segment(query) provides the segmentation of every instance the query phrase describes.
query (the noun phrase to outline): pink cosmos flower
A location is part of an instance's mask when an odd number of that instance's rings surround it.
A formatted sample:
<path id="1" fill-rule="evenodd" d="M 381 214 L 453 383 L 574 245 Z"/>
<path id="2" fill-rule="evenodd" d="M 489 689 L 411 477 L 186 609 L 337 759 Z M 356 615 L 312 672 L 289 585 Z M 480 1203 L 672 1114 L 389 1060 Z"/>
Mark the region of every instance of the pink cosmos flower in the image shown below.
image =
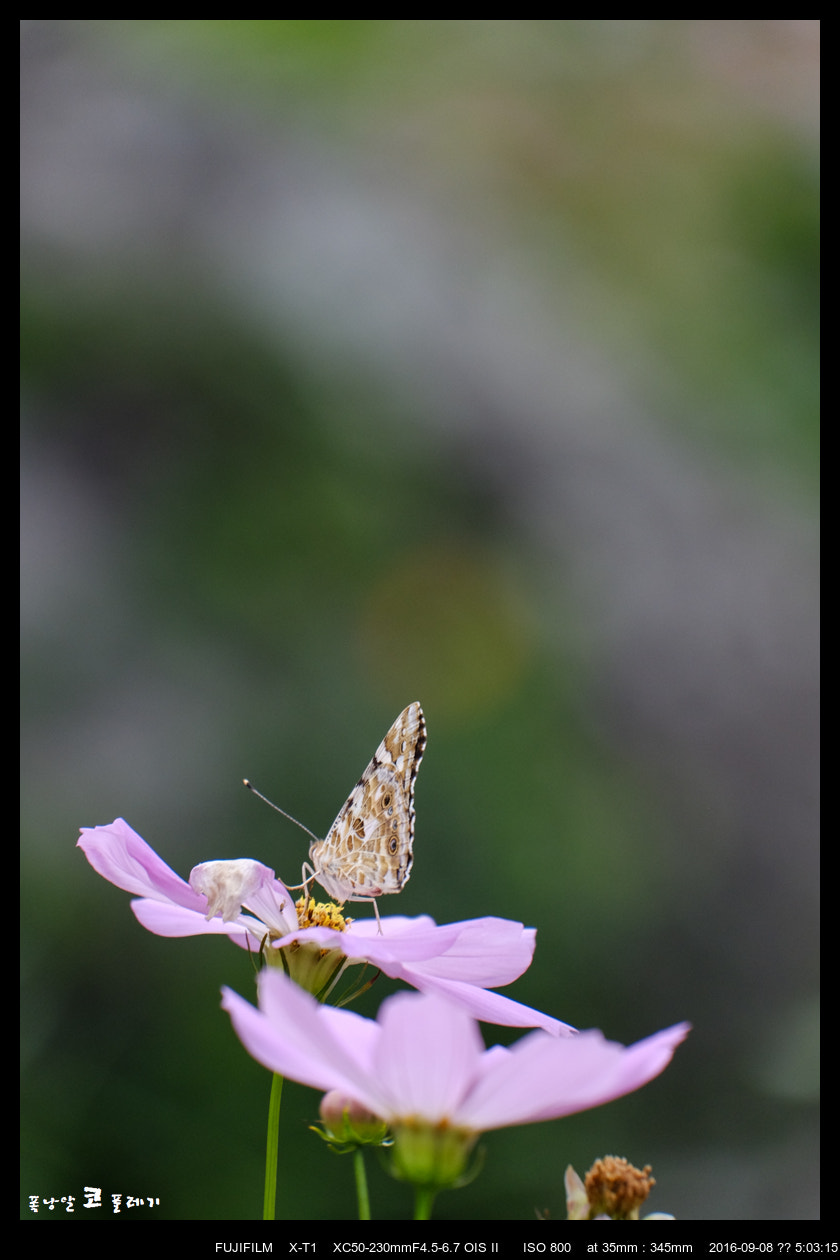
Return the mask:
<path id="1" fill-rule="evenodd" d="M 107 880 L 138 897 L 130 906 L 142 925 L 156 934 L 174 937 L 202 934 L 224 934 L 243 948 L 279 950 L 296 943 L 309 943 L 320 951 L 337 951 L 350 963 L 368 963 L 422 991 L 441 994 L 479 1020 L 517 1027 L 539 1027 L 556 1036 L 568 1037 L 575 1031 L 568 1025 L 489 989 L 513 982 L 529 967 L 535 947 L 535 929 L 495 916 L 438 926 L 430 917 L 384 916 L 381 934 L 374 919 L 354 921 L 341 930 L 323 926 L 300 927 L 292 895 L 268 867 L 250 859 L 202 863 L 193 869 L 188 883 L 178 876 L 122 818 L 109 825 L 82 829 L 78 844 L 95 870 Z"/>
<path id="2" fill-rule="evenodd" d="M 440 1156 L 440 1146 L 429 1159 L 430 1141 L 460 1133 L 464 1141 L 456 1164 L 460 1172 L 472 1137 L 486 1130 L 560 1117 L 603 1104 L 639 1088 L 661 1072 L 689 1031 L 689 1024 L 681 1023 L 628 1047 L 609 1041 L 597 1029 L 561 1039 L 538 1030 L 525 1035 L 513 1047 L 485 1049 L 472 1016 L 437 993 L 401 993 L 385 1000 L 375 1022 L 345 1010 L 321 1005 L 281 973 L 267 968 L 259 976 L 259 1010 L 227 988 L 223 990 L 223 1004 L 248 1052 L 270 1070 L 320 1090 L 338 1090 L 390 1124 L 398 1147 L 409 1141 L 409 1165 L 418 1158 L 418 1137 L 425 1129 L 423 1165 L 427 1171 Z M 407 1173 L 410 1180 L 424 1180 Z"/>

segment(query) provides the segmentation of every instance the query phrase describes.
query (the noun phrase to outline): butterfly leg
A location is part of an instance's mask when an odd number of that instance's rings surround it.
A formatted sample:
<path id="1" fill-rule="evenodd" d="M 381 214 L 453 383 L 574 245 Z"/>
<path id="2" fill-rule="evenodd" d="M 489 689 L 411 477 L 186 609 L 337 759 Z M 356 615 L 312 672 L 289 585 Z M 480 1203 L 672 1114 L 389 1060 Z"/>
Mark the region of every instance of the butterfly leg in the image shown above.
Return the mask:
<path id="1" fill-rule="evenodd" d="M 309 878 L 316 878 L 316 872 L 308 862 L 304 862 L 302 866 L 302 886 L 304 894 L 304 912 L 308 911 L 310 898 L 309 887 Z"/>

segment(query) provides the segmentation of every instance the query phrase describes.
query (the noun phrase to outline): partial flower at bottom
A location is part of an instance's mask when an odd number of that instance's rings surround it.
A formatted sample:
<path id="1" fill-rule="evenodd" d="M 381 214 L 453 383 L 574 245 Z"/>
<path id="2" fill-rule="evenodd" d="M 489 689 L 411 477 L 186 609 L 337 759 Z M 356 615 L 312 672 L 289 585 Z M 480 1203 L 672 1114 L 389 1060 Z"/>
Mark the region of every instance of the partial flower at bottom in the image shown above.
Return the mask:
<path id="1" fill-rule="evenodd" d="M 564 1178 L 568 1220 L 639 1220 L 640 1209 L 656 1182 L 651 1175 L 651 1165 L 639 1169 L 622 1157 L 606 1156 L 595 1161 L 583 1181 L 570 1164 L 567 1168 Z M 670 1214 L 652 1213 L 642 1218 L 646 1220 L 674 1220 Z"/>
<path id="2" fill-rule="evenodd" d="M 627 1048 L 592 1030 L 561 1039 L 539 1030 L 522 1037 L 514 1046 L 485 1049 L 476 1023 L 466 1011 L 436 994 L 400 993 L 384 1001 L 376 1021 L 320 1004 L 276 970 L 266 970 L 259 976 L 259 1010 L 227 988 L 222 1002 L 248 1052 L 270 1070 L 323 1091 L 337 1090 L 389 1124 L 394 1138 L 394 1158 L 399 1175 L 418 1184 L 452 1184 L 461 1174 L 476 1136 L 486 1130 L 556 1118 L 606 1103 L 644 1085 L 663 1070 L 690 1029 L 686 1023 L 673 1026 Z"/>

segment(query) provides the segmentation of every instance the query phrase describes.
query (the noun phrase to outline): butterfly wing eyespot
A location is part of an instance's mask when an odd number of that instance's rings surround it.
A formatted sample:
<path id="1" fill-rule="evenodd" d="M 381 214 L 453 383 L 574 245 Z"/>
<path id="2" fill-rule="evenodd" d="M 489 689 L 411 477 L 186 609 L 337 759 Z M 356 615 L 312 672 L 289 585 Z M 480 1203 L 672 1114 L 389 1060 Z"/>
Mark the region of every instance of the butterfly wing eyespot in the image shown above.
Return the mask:
<path id="1" fill-rule="evenodd" d="M 324 840 L 312 842 L 309 854 L 315 877 L 331 898 L 338 902 L 371 900 L 381 895 L 398 893 L 409 879 L 413 858 L 414 816 L 414 787 L 417 773 L 426 745 L 426 726 L 421 706 L 415 702 L 402 712 L 386 734 L 367 768 L 340 812 Z"/>

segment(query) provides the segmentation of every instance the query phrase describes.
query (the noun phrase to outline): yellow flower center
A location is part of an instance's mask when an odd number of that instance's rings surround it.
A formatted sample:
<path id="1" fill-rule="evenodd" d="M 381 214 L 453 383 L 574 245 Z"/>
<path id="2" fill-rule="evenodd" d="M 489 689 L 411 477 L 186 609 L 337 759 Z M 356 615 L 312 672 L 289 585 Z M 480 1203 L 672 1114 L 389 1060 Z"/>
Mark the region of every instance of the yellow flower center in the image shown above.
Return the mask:
<path id="1" fill-rule="evenodd" d="M 302 895 L 295 904 L 299 926 L 305 928 L 312 926 L 323 926 L 339 931 L 343 931 L 353 923 L 353 919 L 344 917 L 339 906 L 332 902 L 323 902 L 317 903 L 313 897 L 306 899 Z"/>

